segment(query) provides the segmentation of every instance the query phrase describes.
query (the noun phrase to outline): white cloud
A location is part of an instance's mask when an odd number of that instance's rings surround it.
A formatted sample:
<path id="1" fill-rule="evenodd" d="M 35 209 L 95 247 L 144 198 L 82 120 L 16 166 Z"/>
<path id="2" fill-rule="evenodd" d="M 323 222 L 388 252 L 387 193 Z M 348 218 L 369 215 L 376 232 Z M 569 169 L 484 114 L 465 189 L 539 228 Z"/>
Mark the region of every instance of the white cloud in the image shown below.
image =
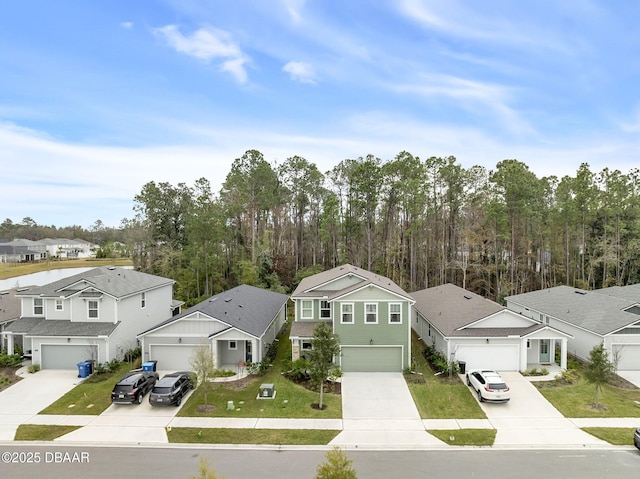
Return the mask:
<path id="1" fill-rule="evenodd" d="M 300 12 L 304 6 L 307 0 L 282 0 L 282 1 L 287 12 L 292 20 L 294 24 L 300 23 L 302 19 L 301 13 Z"/>
<path id="2" fill-rule="evenodd" d="M 127 29 L 131 29 L 133 28 L 133 24 L 134 23 L 126 21 L 128 22 L 121 22 L 120 25 L 122 28 Z"/>
<path id="3" fill-rule="evenodd" d="M 302 82 L 300 83 L 316 84 L 315 78 L 316 76 L 315 72 L 313 68 L 310 64 L 301 62 L 294 61 L 290 61 L 283 67 L 283 71 L 284 71 L 290 74 L 292 80 L 296 80 Z"/>
<path id="4" fill-rule="evenodd" d="M 206 61 L 222 59 L 221 69 L 232 74 L 239 83 L 245 83 L 248 78 L 245 65 L 250 60 L 233 40 L 228 32 L 212 27 L 204 27 L 195 31 L 190 35 L 183 35 L 175 24 L 154 29 L 155 34 L 162 36 L 169 46 L 181 53 Z"/>

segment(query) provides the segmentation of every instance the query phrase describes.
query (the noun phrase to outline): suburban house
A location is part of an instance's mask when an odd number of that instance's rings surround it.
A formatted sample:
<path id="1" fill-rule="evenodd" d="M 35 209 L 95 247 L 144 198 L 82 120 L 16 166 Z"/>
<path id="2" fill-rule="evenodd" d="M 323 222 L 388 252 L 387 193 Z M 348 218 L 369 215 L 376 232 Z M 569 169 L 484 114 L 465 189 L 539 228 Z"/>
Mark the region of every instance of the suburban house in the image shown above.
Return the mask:
<path id="1" fill-rule="evenodd" d="M 295 318 L 290 333 L 293 360 L 300 358 L 304 351 L 312 348 L 313 330 L 320 321 L 330 322 L 333 332 L 339 336 L 341 354 L 337 361 L 344 372 L 362 371 L 381 372 L 399 372 L 411 365 L 411 345 L 410 312 L 414 300 L 401 288 L 390 279 L 351 265 L 347 264 L 304 278 L 292 294 L 295 311 Z"/>
<path id="2" fill-rule="evenodd" d="M 99 267 L 41 286 L 33 287 L 19 291 L 16 296 L 21 299 L 20 317 L 7 326 L 2 334 L 8 344 L 8 352 L 12 354 L 14 342 L 21 343 L 25 351 L 31 350 L 33 363 L 38 363 L 42 369 L 75 369 L 79 361 L 92 360 L 101 363 L 116 359 L 122 359 L 124 352 L 137 346 L 136 337 L 137 332 L 153 325 L 180 311 L 180 303 L 173 300 L 173 280 L 123 268 L 111 267 Z"/>
<path id="3" fill-rule="evenodd" d="M 452 284 L 446 284 L 412 293 L 415 315 L 412 321 L 412 326 L 423 342 L 443 354 L 448 361 L 457 362 L 464 361 L 466 369 L 494 369 L 500 371 L 523 371 L 531 368 L 555 363 L 555 349 L 559 349 L 560 355 L 559 366 L 566 369 L 567 345 L 571 335 L 553 327 L 510 310 L 492 301 Z"/>
<path id="4" fill-rule="evenodd" d="M 0 291 L 0 333 L 5 330 L 8 326 L 20 317 L 21 307 L 21 299 L 16 296 L 18 292 L 23 290 L 23 288 L 13 288 L 9 290 Z M 0 342 L 0 351 L 7 351 L 8 349 L 7 338 L 2 334 Z"/>
<path id="5" fill-rule="evenodd" d="M 540 323 L 561 329 L 573 335 L 569 342 L 569 352 L 582 359 L 588 359 L 590 351 L 596 346 L 603 343 L 618 371 L 633 370 L 640 370 L 640 284 L 621 287 L 617 286 L 591 291 L 583 290 L 567 286 L 563 286 L 510 296 L 506 298 L 508 308 L 525 316 L 532 318 Z"/>
<path id="6" fill-rule="evenodd" d="M 157 368 L 165 370 L 191 370 L 191 359 L 196 348 L 203 346 L 210 348 L 217 369 L 234 369 L 244 364 L 261 361 L 286 321 L 287 295 L 247 285 L 241 285 L 210 298 L 165 321 L 159 322 L 138 335 L 143 350 L 143 360 L 148 361 L 153 360 L 158 361 Z"/>
<path id="7" fill-rule="evenodd" d="M 24 262 L 41 260 L 47 258 L 46 246 L 45 244 L 25 239 L 13 239 L 15 240 L 2 242 L 0 244 L 0 263 Z"/>
<path id="8" fill-rule="evenodd" d="M 100 247 L 84 240 L 76 239 L 54 238 L 45 238 L 34 243 L 45 245 L 48 258 L 83 258 L 95 256 L 95 251 Z"/>

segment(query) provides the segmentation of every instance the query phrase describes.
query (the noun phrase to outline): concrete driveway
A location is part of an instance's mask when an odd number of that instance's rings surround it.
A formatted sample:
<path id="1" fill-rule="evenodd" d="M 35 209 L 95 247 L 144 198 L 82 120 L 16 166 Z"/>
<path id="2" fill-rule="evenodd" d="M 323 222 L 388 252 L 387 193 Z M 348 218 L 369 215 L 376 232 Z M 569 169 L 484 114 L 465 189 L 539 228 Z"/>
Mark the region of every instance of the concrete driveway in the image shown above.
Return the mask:
<path id="1" fill-rule="evenodd" d="M 74 387 L 78 380 L 76 370 L 42 370 L 34 374 L 24 374 L 23 379 L 14 384 L 0 393 L 0 440 L 13 440 L 18 426 L 36 415 L 43 409 L 58 399 Z"/>
<path id="2" fill-rule="evenodd" d="M 502 377 L 510 388 L 511 398 L 508 403 L 490 403 L 484 402 L 480 404 L 490 423 L 497 430 L 495 446 L 519 446 L 526 445 L 549 446 L 574 445 L 605 445 L 606 443 L 580 430 L 578 426 L 564 416 L 548 401 L 544 397 L 529 380 L 517 372 L 501 372 Z"/>
<path id="3" fill-rule="evenodd" d="M 401 373 L 343 373 L 342 383 L 343 431 L 329 444 L 333 445 L 359 447 L 370 445 L 404 448 L 428 445 L 442 445 L 443 443 L 427 433 L 406 383 Z"/>

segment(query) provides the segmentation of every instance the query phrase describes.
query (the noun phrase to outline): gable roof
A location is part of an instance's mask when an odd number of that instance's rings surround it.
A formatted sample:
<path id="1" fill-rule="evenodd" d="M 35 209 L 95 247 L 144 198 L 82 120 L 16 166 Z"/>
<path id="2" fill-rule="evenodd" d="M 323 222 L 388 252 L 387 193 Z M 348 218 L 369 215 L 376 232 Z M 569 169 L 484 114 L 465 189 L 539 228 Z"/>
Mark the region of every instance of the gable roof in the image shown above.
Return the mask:
<path id="1" fill-rule="evenodd" d="M 21 299 L 15 295 L 24 288 L 14 288 L 9 290 L 0 291 L 0 324 L 5 322 L 14 320 L 20 317 L 21 311 Z"/>
<path id="2" fill-rule="evenodd" d="M 391 279 L 354 266 L 350 264 L 345 264 L 305 278 L 304 277 L 292 294 L 292 298 L 301 297 L 316 297 L 321 293 L 315 290 L 319 287 L 343 277 L 351 275 L 361 279 L 358 283 L 339 290 L 322 290 L 321 294 L 331 300 L 343 295 L 357 290 L 368 285 L 372 285 L 388 291 L 412 301 L 414 299 L 395 283 Z"/>
<path id="3" fill-rule="evenodd" d="M 445 336 L 461 336 L 459 329 L 506 309 L 505 307 L 474 293 L 468 291 L 450 283 L 410 293 L 415 301 L 414 308 Z"/>
<path id="4" fill-rule="evenodd" d="M 290 298 L 286 295 L 248 285 L 241 285 L 218 294 L 189 308 L 183 312 L 139 334 L 140 336 L 177 321 L 196 312 L 199 312 L 258 338 L 262 337 L 278 313 Z"/>
<path id="5" fill-rule="evenodd" d="M 120 298 L 157 288 L 166 285 L 171 285 L 176 282 L 173 280 L 133 270 L 119 267 L 103 266 L 65 278 L 55 281 L 46 285 L 31 288 L 18 294 L 18 296 L 58 297 L 63 296 L 70 296 L 90 287 L 116 298 Z"/>
<path id="6" fill-rule="evenodd" d="M 625 287 L 606 288 L 601 290 L 588 291 L 566 286 L 562 286 L 515 295 L 507 297 L 508 301 L 545 314 L 600 335 L 606 335 L 640 321 L 640 315 L 624 311 L 638 304 L 637 300 L 628 299 L 634 297 L 634 291 L 640 291 L 635 284 L 633 288 Z"/>

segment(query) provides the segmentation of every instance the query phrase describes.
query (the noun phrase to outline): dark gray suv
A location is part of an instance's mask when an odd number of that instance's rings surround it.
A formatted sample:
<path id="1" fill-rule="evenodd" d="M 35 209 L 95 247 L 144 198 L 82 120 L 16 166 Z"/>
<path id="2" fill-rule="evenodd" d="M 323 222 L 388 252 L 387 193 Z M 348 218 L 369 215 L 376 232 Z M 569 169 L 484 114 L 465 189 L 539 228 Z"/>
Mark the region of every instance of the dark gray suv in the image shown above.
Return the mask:
<path id="1" fill-rule="evenodd" d="M 156 383 L 149 396 L 149 401 L 152 406 L 173 405 L 178 406 L 181 404 L 183 397 L 187 394 L 189 390 L 195 387 L 191 378 L 191 373 L 187 372 L 175 372 L 164 376 Z"/>
<path id="2" fill-rule="evenodd" d="M 634 435 L 634 443 L 635 447 L 639 449 L 640 451 L 640 427 L 636 429 Z"/>

